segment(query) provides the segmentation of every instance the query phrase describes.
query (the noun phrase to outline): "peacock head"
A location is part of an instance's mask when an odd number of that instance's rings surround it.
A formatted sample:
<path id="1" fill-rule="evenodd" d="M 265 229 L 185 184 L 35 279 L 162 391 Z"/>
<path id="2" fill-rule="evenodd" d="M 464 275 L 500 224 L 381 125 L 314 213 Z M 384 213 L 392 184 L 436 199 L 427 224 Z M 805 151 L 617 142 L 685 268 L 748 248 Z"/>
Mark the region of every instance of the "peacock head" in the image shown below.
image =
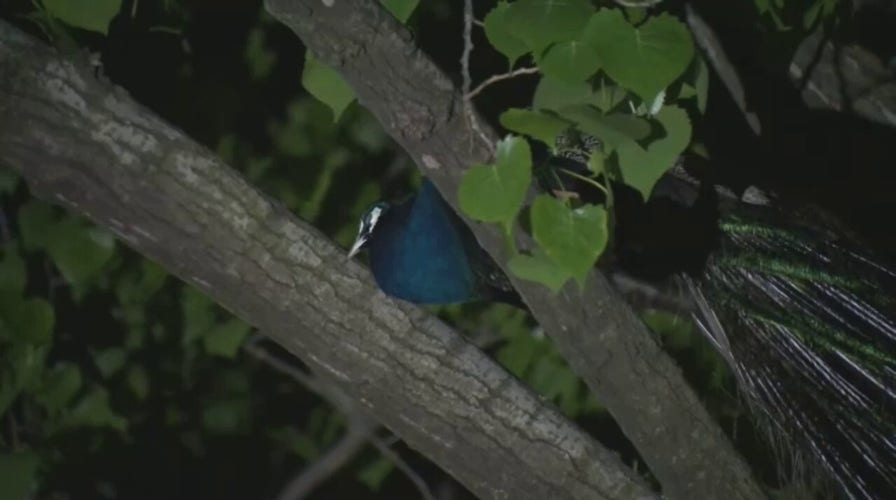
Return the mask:
<path id="1" fill-rule="evenodd" d="M 358 234 L 355 241 L 348 254 L 348 258 L 352 258 L 368 244 L 378 223 L 382 217 L 389 209 L 390 205 L 385 202 L 377 202 L 368 207 L 361 217 Z"/>

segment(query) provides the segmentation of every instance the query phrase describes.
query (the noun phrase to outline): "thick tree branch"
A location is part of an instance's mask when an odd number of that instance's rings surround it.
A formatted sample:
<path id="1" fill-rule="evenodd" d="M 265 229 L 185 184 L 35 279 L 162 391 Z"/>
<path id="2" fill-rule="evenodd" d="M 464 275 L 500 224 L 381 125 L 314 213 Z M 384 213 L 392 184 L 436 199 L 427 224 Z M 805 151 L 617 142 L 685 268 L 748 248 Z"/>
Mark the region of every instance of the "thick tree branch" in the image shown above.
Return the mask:
<path id="1" fill-rule="evenodd" d="M 887 68 L 881 60 L 869 51 L 858 45 L 841 46 L 825 38 L 820 30 L 801 43 L 788 69 L 790 78 L 801 88 L 804 101 L 812 108 L 826 108 L 841 111 L 848 111 L 880 124 L 896 127 L 896 76 L 891 68 Z"/>
<path id="2" fill-rule="evenodd" d="M 764 496 L 749 470 L 687 384 L 679 370 L 600 273 L 594 271 L 581 294 L 572 283 L 555 296 L 542 286 L 516 280 L 515 284 L 534 314 L 574 369 L 584 378 L 643 456 L 670 498 L 760 498 Z M 488 160 L 488 149 L 472 137 L 464 119 L 462 91 L 414 45 L 412 35 L 373 0 L 322 2 L 315 0 L 266 0 L 266 7 L 277 18 L 292 29 L 319 58 L 336 68 L 353 88 L 361 103 L 375 114 L 388 132 L 403 146 L 456 209 L 457 189 L 464 167 Z M 499 262 L 505 262 L 503 239 L 494 227 L 470 223 L 480 242 Z M 483 127 L 493 143 L 496 137 L 495 131 Z"/>
<path id="3" fill-rule="evenodd" d="M 72 61 L 0 20 L 0 161 L 21 173 L 36 196 L 58 203 L 114 231 L 125 243 L 205 292 L 301 359 L 316 373 L 356 399 L 371 415 L 452 474 L 483 499 L 644 499 L 656 496 L 614 456 L 563 417 L 476 348 L 423 310 L 385 298 L 361 266 L 345 259 L 345 252 L 276 203 L 268 199 L 206 149 L 131 100 L 124 91 L 96 80 L 88 60 Z"/>

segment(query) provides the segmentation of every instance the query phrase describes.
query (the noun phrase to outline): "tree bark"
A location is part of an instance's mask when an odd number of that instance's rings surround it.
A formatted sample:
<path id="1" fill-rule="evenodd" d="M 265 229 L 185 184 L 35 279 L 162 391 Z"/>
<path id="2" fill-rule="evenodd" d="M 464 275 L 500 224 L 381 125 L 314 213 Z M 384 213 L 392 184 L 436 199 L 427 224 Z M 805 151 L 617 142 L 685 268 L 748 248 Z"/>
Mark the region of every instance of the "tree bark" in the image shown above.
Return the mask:
<path id="1" fill-rule="evenodd" d="M 260 330 L 361 403 L 368 412 L 483 498 L 506 499 L 649 499 L 657 496 L 611 452 L 606 450 L 450 328 L 418 308 L 389 299 L 376 288 L 367 272 L 317 231 L 259 192 L 207 150 L 133 101 L 123 90 L 97 80 L 86 57 L 69 59 L 0 20 L 0 161 L 22 174 L 35 196 L 57 203 L 115 232 L 126 244 L 198 288 Z"/>
<path id="2" fill-rule="evenodd" d="M 582 293 L 571 283 L 556 295 L 544 287 L 510 277 L 535 316 L 576 372 L 583 377 L 602 404 L 606 406 L 660 481 L 667 496 L 680 499 L 729 498 L 765 498 L 750 470 L 700 403 L 680 371 L 600 272 L 594 271 Z M 265 0 L 269 12 L 294 31 L 318 58 L 339 70 L 359 99 L 414 159 L 424 175 L 430 177 L 457 212 L 457 188 L 465 167 L 489 161 L 489 153 L 465 120 L 460 90 L 434 63 L 413 44 L 413 35 L 374 0 L 323 2 L 316 0 Z M 506 261 L 502 236 L 496 228 L 467 220 L 482 245 L 502 266 Z M 481 127 L 493 143 L 498 136 L 484 123 Z"/>

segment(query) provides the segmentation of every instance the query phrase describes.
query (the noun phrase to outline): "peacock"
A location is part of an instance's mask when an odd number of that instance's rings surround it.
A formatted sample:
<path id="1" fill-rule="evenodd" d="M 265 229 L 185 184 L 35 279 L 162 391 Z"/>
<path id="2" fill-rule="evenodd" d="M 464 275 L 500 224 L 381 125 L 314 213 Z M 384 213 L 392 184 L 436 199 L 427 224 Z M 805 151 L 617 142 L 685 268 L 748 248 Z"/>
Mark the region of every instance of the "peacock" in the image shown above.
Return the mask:
<path id="1" fill-rule="evenodd" d="M 830 218 L 813 209 L 791 206 L 755 189 L 740 197 L 721 187 L 699 182 L 679 163 L 658 186 L 651 201 L 663 215 L 681 212 L 695 235 L 709 243 L 701 250 L 690 244 L 663 253 L 681 254 L 672 260 L 672 278 L 688 293 L 696 325 L 730 366 L 746 399 L 779 444 L 825 471 L 840 488 L 843 497 L 858 499 L 896 499 L 896 274 Z M 506 277 L 476 242 L 475 238 L 427 179 L 418 194 L 398 204 L 379 202 L 365 210 L 350 256 L 368 247 L 372 274 L 385 293 L 411 302 L 431 304 L 491 300 L 522 304 Z M 586 187 L 558 180 L 562 169 L 584 174 L 589 155 L 601 145 L 594 137 L 566 133 L 558 138 L 554 154 L 537 163 L 535 177 L 545 191 L 580 191 L 587 199 Z M 614 254 L 601 261 L 637 275 L 640 268 L 657 261 L 652 242 L 643 242 L 622 209 Z"/>

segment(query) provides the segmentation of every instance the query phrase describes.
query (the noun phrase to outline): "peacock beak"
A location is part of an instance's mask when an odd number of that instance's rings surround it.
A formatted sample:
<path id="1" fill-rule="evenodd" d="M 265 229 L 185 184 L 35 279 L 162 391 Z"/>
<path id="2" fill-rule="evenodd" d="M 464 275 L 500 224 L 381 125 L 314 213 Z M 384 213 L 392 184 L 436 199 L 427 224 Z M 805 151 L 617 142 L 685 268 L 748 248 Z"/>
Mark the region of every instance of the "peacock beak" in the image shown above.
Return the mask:
<path id="1" fill-rule="evenodd" d="M 347 259 L 353 258 L 356 254 L 360 252 L 360 251 L 367 242 L 367 235 L 359 235 L 348 253 Z"/>

